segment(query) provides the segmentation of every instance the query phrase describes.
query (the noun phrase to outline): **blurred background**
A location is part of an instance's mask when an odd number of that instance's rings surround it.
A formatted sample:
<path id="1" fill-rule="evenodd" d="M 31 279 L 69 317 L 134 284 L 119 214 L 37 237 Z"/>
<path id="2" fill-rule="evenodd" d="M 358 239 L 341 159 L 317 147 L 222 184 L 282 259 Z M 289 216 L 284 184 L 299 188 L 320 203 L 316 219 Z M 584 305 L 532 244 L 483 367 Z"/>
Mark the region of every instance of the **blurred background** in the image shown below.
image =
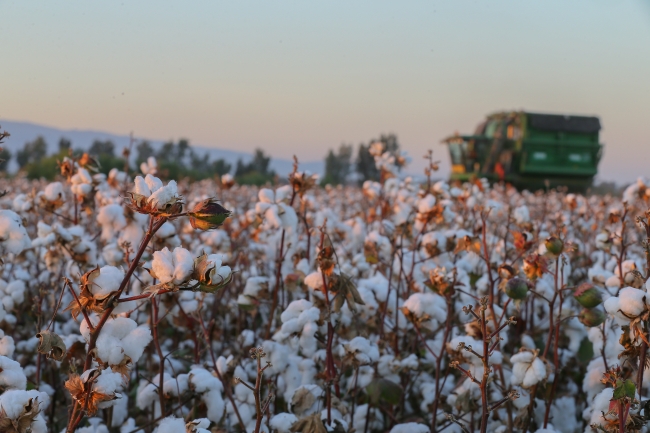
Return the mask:
<path id="1" fill-rule="evenodd" d="M 454 132 L 471 133 L 484 116 L 501 109 L 598 116 L 602 123 L 601 141 L 606 145 L 597 180 L 624 183 L 649 173 L 650 140 L 647 126 L 650 109 L 650 1 L 550 0 L 543 1 L 495 0 L 309 2 L 223 1 L 51 2 L 0 0 L 0 125 L 13 135 L 5 141 L 5 168 L 14 171 L 65 148 L 64 136 L 70 148 L 91 149 L 119 159 L 132 131 L 135 139 L 133 158 L 153 155 L 172 161 L 180 155 L 186 161 L 183 169 L 246 174 L 259 169 L 286 175 L 295 154 L 308 170 L 324 174 L 326 157 L 332 148 L 334 157 L 348 158 L 352 172 L 357 169 L 360 147 L 389 134 L 414 159 L 407 172 L 420 174 L 426 162 L 421 158 L 429 148 L 441 163 L 440 178 L 449 175 L 449 152 L 439 141 Z"/>

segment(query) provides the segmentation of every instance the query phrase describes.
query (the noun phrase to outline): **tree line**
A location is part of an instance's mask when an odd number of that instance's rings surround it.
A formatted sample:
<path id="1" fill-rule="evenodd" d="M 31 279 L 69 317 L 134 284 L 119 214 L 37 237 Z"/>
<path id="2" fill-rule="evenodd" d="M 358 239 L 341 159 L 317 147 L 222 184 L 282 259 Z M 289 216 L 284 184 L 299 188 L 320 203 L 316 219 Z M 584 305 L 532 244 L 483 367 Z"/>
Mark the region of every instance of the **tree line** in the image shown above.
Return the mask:
<path id="1" fill-rule="evenodd" d="M 117 155 L 115 144 L 109 140 L 94 140 L 88 150 L 73 149 L 71 141 L 65 138 L 59 140 L 58 149 L 54 154 L 48 155 L 47 141 L 40 135 L 35 140 L 28 142 L 14 155 L 7 149 L 0 150 L 0 171 L 6 171 L 13 156 L 20 169 L 29 179 L 42 178 L 52 180 L 58 172 L 57 162 L 68 156 L 79 157 L 86 153 L 96 159 L 100 172 L 107 173 L 114 168 L 123 170 L 129 166 L 124 153 Z M 221 158 L 211 160 L 209 153 L 201 155 L 194 150 L 187 139 L 181 139 L 176 142 L 167 140 L 157 151 L 147 140 L 139 141 L 134 147 L 136 168 L 150 157 L 155 157 L 158 165 L 158 174 L 163 177 L 178 179 L 187 177 L 193 180 L 199 180 L 223 175 L 232 171 L 232 164 Z M 276 174 L 270 167 L 271 157 L 266 155 L 263 150 L 257 148 L 251 161 L 246 163 L 242 159 L 238 160 L 233 174 L 239 183 L 260 185 L 275 180 Z"/>
<path id="2" fill-rule="evenodd" d="M 330 149 L 325 159 L 325 171 L 321 184 L 339 185 L 358 182 L 362 183 L 367 180 L 379 181 L 380 173 L 375 164 L 374 158 L 370 153 L 370 147 L 373 143 L 380 142 L 383 144 L 384 151 L 394 153 L 398 151 L 400 147 L 396 134 L 382 134 L 379 139 L 372 139 L 366 144 L 362 143 L 358 145 L 355 159 L 353 159 L 354 147 L 352 144 L 341 144 L 337 151 Z"/>
<path id="3" fill-rule="evenodd" d="M 188 139 L 181 139 L 176 142 L 167 140 L 157 151 L 149 141 L 144 140 L 137 143 L 134 148 L 136 167 L 153 155 L 157 160 L 159 176 L 176 179 L 187 177 L 193 180 L 199 180 L 231 173 L 239 184 L 262 185 L 276 180 L 277 175 L 270 167 L 271 158 L 262 149 L 256 149 L 252 158 L 248 163 L 239 158 L 234 168 L 227 160 L 220 158 L 211 161 L 209 153 L 200 154 L 192 147 Z M 366 144 L 360 142 L 355 152 L 353 144 L 341 144 L 337 150 L 330 149 L 324 160 L 324 174 L 320 184 L 340 185 L 379 179 L 380 173 L 376 167 L 374 158 L 369 152 L 372 143 L 381 142 L 385 151 L 396 153 L 400 147 L 396 134 L 383 134 L 377 139 L 372 139 Z M 20 169 L 31 179 L 40 178 L 53 179 L 58 172 L 57 162 L 70 155 L 80 157 L 85 152 L 80 149 L 73 149 L 71 141 L 65 138 L 59 140 L 58 151 L 51 155 L 47 153 L 47 144 L 44 138 L 40 136 L 34 140 L 25 144 L 22 149 L 16 152 L 15 159 Z M 114 168 L 122 170 L 128 167 L 125 156 L 116 154 L 116 145 L 110 140 L 94 140 L 87 152 L 98 162 L 100 172 L 107 173 Z M 1 149 L 0 154 L 0 171 L 6 171 L 10 160 L 14 156 L 8 149 Z"/>

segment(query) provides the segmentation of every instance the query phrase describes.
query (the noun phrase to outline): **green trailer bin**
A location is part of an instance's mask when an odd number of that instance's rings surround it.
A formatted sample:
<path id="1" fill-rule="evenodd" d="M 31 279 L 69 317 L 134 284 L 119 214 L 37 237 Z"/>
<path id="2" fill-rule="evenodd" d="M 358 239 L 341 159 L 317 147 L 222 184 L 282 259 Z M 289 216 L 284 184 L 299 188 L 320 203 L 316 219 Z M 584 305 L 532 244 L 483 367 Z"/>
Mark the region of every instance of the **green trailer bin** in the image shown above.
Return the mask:
<path id="1" fill-rule="evenodd" d="M 602 153 L 603 145 L 599 142 L 600 122 L 597 117 L 560 115 L 523 112 L 502 112 L 491 115 L 477 127 L 474 135 L 454 135 L 443 140 L 449 147 L 452 165 L 451 180 L 466 181 L 475 177 L 487 177 L 491 182 L 506 181 L 521 189 L 537 189 L 547 187 L 565 186 L 571 191 L 585 191 L 592 184 Z"/>

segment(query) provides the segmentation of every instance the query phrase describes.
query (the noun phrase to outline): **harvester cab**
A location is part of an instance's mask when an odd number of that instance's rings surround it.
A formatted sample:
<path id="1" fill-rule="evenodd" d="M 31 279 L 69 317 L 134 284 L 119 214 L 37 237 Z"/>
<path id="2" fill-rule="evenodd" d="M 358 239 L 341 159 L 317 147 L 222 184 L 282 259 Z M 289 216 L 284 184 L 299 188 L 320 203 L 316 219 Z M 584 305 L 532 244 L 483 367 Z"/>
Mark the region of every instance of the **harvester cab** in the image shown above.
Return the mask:
<path id="1" fill-rule="evenodd" d="M 448 145 L 452 164 L 451 180 L 467 181 L 474 177 L 485 177 L 491 182 L 506 181 L 521 189 L 537 189 L 547 187 L 565 186 L 574 191 L 584 191 L 592 184 L 602 153 L 603 145 L 599 143 L 600 122 L 597 117 L 573 116 L 519 112 L 502 112 L 488 116 L 486 120 L 478 125 L 473 135 L 453 135 L 442 141 Z"/>

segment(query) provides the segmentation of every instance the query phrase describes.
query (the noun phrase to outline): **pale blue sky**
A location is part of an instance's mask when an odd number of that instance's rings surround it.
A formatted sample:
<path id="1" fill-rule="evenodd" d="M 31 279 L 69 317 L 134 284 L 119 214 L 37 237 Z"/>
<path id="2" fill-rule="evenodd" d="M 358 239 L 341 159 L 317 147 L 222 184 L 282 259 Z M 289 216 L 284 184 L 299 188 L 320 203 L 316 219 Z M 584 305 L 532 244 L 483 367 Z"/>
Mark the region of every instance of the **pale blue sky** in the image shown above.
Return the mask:
<path id="1" fill-rule="evenodd" d="M 537 0 L 353 1 L 100 1 L 0 1 L 0 119 L 31 121 L 63 128 L 97 129 L 122 134 L 133 130 L 139 136 L 164 139 L 184 136 L 201 145 L 248 151 L 260 145 L 274 155 L 286 157 L 296 154 L 303 160 L 321 159 L 329 147 L 336 147 L 343 141 L 357 144 L 383 132 L 395 132 L 418 164 L 426 149 L 433 148 L 446 165 L 448 158 L 439 140 L 453 131 L 470 132 L 485 114 L 502 109 L 527 109 L 537 111 L 600 115 L 604 130 L 602 136 L 607 147 L 601 168 L 602 178 L 626 180 L 650 173 L 650 2 L 643 0 Z"/>

